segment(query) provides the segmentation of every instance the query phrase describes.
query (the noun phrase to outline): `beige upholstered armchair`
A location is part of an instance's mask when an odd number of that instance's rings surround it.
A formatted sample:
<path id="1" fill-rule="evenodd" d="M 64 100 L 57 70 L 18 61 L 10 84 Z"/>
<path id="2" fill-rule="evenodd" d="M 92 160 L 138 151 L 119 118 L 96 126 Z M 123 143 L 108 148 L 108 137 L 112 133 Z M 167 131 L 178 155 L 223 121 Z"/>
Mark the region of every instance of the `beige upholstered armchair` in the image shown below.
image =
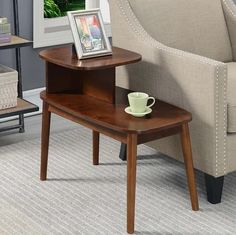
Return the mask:
<path id="1" fill-rule="evenodd" d="M 147 92 L 151 95 L 191 111 L 193 115 L 193 120 L 191 124 L 191 135 L 195 167 L 205 173 L 208 199 L 211 203 L 220 203 L 224 176 L 236 170 L 236 61 L 236 14 L 236 7 L 232 0 L 116 0 L 110 0 L 110 6 L 112 22 L 113 45 L 132 50 L 142 54 L 143 58 L 141 63 L 127 66 L 117 71 L 117 85 Z M 162 152 L 177 159 L 181 160 L 182 156 L 179 138 L 169 137 L 150 144 Z"/>

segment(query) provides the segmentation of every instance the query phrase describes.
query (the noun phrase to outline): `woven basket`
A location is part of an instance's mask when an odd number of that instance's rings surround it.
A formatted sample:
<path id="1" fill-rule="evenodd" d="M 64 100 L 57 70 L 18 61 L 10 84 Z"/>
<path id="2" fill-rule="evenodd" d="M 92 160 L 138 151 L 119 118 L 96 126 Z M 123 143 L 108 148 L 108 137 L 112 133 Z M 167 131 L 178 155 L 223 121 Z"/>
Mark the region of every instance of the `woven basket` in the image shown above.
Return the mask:
<path id="1" fill-rule="evenodd" d="M 6 66 L 0 65 L 0 110 L 9 108 L 16 107 L 17 105 L 17 91 L 18 75 L 17 71 L 16 71 L 13 69 Z"/>

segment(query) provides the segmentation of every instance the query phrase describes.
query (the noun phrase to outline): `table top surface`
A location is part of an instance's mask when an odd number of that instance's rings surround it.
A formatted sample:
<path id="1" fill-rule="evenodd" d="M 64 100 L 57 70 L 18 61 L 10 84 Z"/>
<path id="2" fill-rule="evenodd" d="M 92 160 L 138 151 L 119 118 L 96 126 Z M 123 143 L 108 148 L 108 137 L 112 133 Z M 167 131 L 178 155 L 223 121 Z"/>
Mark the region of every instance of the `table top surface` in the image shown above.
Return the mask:
<path id="1" fill-rule="evenodd" d="M 113 54 L 100 57 L 86 59 L 80 60 L 77 57 L 75 53 L 72 49 L 72 45 L 56 48 L 52 48 L 41 51 L 39 54 L 41 58 L 51 63 L 68 68 L 76 70 L 93 70 L 111 68 L 123 65 L 134 63 L 141 61 L 141 55 L 134 52 L 119 48 L 115 47 L 112 47 Z"/>
<path id="2" fill-rule="evenodd" d="M 138 118 L 125 113 L 124 109 L 127 107 L 128 100 L 127 99 L 127 94 L 131 91 L 116 87 L 116 104 L 110 104 L 86 95 L 78 94 L 47 94 L 45 90 L 41 94 L 41 98 L 49 104 L 57 108 L 78 118 L 115 131 L 127 133 L 145 134 L 166 129 L 167 128 L 175 127 L 190 121 L 192 117 L 190 113 L 182 109 L 159 100 L 156 100 L 156 104 L 152 108 L 152 113 L 146 117 Z"/>

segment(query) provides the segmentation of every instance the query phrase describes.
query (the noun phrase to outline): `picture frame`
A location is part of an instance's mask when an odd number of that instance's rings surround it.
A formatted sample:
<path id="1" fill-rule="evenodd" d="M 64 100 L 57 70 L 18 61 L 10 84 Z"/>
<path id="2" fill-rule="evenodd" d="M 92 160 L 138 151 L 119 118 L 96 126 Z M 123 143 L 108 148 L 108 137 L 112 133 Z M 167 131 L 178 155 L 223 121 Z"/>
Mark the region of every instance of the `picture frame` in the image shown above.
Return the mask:
<path id="1" fill-rule="evenodd" d="M 90 10 L 76 11 L 71 11 L 67 12 L 68 17 L 70 24 L 74 41 L 76 51 L 78 59 L 83 59 L 102 56 L 108 55 L 112 55 L 112 49 L 108 38 L 106 34 L 104 25 L 100 9 L 94 9 Z"/>

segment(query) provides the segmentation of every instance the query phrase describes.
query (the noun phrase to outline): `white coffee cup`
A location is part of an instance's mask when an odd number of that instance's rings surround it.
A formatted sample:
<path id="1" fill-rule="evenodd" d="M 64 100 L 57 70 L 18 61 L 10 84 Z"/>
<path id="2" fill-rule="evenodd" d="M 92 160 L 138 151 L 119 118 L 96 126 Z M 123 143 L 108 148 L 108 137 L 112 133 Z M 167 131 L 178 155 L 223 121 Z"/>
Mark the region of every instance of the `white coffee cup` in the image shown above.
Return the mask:
<path id="1" fill-rule="evenodd" d="M 135 113 L 142 113 L 146 112 L 147 108 L 148 108 L 152 107 L 155 103 L 155 98 L 153 97 L 149 97 L 149 95 L 145 93 L 141 92 L 131 92 L 133 93 L 129 93 L 128 96 L 129 104 L 132 112 Z M 149 105 L 147 107 L 148 100 L 153 100 L 153 102 Z"/>

